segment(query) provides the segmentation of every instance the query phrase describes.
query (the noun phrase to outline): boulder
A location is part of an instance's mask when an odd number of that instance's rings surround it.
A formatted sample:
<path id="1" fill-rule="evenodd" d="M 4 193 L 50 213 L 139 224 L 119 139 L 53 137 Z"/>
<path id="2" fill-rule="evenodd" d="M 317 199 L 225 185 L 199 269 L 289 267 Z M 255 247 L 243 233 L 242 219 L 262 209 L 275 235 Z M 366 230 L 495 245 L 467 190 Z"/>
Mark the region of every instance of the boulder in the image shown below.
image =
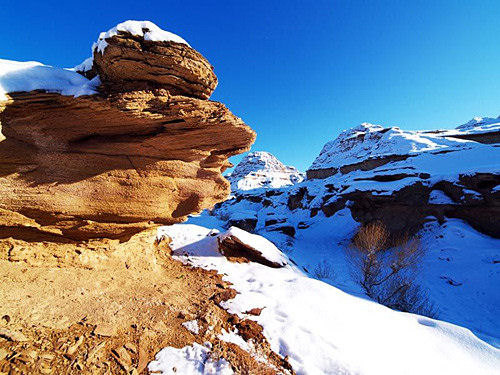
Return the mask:
<path id="1" fill-rule="evenodd" d="M 263 237 L 249 233 L 237 227 L 231 227 L 229 230 L 219 235 L 217 239 L 219 252 L 229 258 L 241 259 L 258 263 L 274 268 L 284 267 L 287 263 L 287 259 L 273 243 Z"/>

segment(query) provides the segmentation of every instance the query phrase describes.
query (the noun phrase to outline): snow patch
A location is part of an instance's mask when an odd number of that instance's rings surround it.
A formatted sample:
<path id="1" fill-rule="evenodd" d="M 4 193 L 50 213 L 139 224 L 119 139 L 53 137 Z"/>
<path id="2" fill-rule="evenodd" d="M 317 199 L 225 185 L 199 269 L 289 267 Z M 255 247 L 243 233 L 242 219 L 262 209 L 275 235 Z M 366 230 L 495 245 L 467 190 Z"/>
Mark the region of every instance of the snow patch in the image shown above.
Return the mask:
<path id="1" fill-rule="evenodd" d="M 64 95 L 73 96 L 92 95 L 97 93 L 96 88 L 100 83 L 98 77 L 89 80 L 72 70 L 53 67 L 34 61 L 22 62 L 0 59 L 0 100 L 7 100 L 6 94 L 10 92 L 14 92 L 38 90 L 44 90 L 48 92 L 55 92 Z"/>
<path id="2" fill-rule="evenodd" d="M 200 334 L 199 333 L 199 326 L 197 320 L 192 320 L 190 321 L 189 321 L 182 323 L 182 327 L 183 325 L 187 330 L 196 335 Z"/>
<path id="3" fill-rule="evenodd" d="M 193 346 L 187 346 L 180 349 L 169 347 L 163 349 L 156 355 L 155 360 L 149 363 L 148 368 L 149 372 L 159 373 L 163 375 L 176 375 L 181 374 L 204 375 L 230 375 L 234 374 L 229 363 L 224 358 L 216 359 L 211 357 L 211 353 L 209 347 L 211 347 L 210 343 L 206 343 L 206 347 L 194 342 Z"/>
<path id="4" fill-rule="evenodd" d="M 105 40 L 119 34 L 119 32 L 127 32 L 133 35 L 140 36 L 149 41 L 155 41 L 174 42 L 189 45 L 183 38 L 173 33 L 163 30 L 153 23 L 149 21 L 140 21 L 130 20 L 123 22 L 105 32 L 101 32 L 97 41 L 93 48 L 96 47 L 98 52 L 103 53 L 108 44 Z"/>
<path id="5" fill-rule="evenodd" d="M 455 204 L 451 199 L 451 198 L 446 195 L 442 190 L 432 190 L 429 196 L 429 198 L 428 202 L 431 204 Z"/>

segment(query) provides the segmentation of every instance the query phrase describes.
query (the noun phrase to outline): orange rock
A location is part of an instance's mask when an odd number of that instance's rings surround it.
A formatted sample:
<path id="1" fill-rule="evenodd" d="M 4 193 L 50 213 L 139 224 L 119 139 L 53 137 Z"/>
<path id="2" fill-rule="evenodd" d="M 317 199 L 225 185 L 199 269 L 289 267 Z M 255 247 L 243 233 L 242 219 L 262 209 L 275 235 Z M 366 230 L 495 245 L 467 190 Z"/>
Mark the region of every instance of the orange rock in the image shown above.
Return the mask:
<path id="1" fill-rule="evenodd" d="M 140 36 L 120 31 L 119 34 L 106 39 L 107 46 L 101 53 L 95 46 L 94 53 L 94 62 L 92 72 L 86 74 L 89 78 L 98 73 L 106 90 L 116 92 L 131 91 L 139 89 L 148 89 L 163 88 L 168 89 L 171 93 L 204 99 L 208 99 L 217 86 L 217 78 L 210 63 L 199 53 L 187 45 L 170 41 L 162 42 L 145 40 Z"/>
<path id="2" fill-rule="evenodd" d="M 188 214 L 196 213 L 225 199 L 231 190 L 222 173 L 230 164 L 227 159 L 248 149 L 255 139 L 255 133 L 221 103 L 196 98 L 208 98 L 217 82 L 210 65 L 202 56 L 186 45 L 172 42 L 153 42 L 129 35 L 118 35 L 107 40 L 108 44 L 103 54 L 95 54 L 95 66 L 103 81 L 102 94 L 77 98 L 39 91 L 10 93 L 9 100 L 0 103 L 1 140 L 0 146 L 0 236 L 35 237 L 37 232 L 44 233 L 44 240 L 57 236 L 79 240 L 98 237 L 125 238 L 151 225 L 176 223 L 184 220 Z M 147 70 L 149 64 L 156 69 Z"/>

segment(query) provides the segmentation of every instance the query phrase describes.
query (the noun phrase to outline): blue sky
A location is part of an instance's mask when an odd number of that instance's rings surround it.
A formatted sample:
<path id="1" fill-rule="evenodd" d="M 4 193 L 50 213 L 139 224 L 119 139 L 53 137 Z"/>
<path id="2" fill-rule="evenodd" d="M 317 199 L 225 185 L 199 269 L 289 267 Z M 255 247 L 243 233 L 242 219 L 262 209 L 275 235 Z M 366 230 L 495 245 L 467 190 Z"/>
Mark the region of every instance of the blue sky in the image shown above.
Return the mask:
<path id="1" fill-rule="evenodd" d="M 253 149 L 270 151 L 285 163 L 306 169 L 325 143 L 343 130 L 365 121 L 411 129 L 450 128 L 465 122 L 475 116 L 498 116 L 500 112 L 500 1 L 494 1 L 296 1 L 127 1 L 23 1 L 3 0 L 0 14 L 2 58 L 18 60 L 35 60 L 55 66 L 74 66 L 90 55 L 90 47 L 98 34 L 127 19 L 150 20 L 164 29 L 178 34 L 210 60 L 219 78 L 219 85 L 212 98 L 223 102 L 259 134 Z"/>

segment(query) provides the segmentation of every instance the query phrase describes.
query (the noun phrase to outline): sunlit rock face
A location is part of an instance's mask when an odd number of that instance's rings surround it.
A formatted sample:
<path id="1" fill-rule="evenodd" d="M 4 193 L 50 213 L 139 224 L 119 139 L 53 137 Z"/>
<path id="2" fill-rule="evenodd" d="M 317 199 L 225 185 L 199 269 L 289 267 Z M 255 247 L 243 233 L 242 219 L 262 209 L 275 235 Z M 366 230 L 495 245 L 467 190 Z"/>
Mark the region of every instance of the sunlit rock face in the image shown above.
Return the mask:
<path id="1" fill-rule="evenodd" d="M 88 78 L 101 79 L 97 94 L 75 97 L 45 90 L 9 92 L 0 104 L 0 118 L 2 137 L 0 144 L 0 235 L 24 237 L 41 233 L 48 238 L 63 238 L 84 239 L 98 237 L 123 238 L 157 223 L 168 224 L 183 221 L 188 214 L 199 212 L 227 198 L 231 186 L 221 173 L 231 164 L 226 160 L 231 156 L 247 151 L 255 139 L 255 134 L 242 120 L 231 113 L 223 104 L 207 100 L 215 88 L 217 80 L 212 67 L 204 57 L 180 39 L 166 37 L 157 31 L 130 24 L 103 34 L 93 48 L 93 57 L 77 69 Z"/>

